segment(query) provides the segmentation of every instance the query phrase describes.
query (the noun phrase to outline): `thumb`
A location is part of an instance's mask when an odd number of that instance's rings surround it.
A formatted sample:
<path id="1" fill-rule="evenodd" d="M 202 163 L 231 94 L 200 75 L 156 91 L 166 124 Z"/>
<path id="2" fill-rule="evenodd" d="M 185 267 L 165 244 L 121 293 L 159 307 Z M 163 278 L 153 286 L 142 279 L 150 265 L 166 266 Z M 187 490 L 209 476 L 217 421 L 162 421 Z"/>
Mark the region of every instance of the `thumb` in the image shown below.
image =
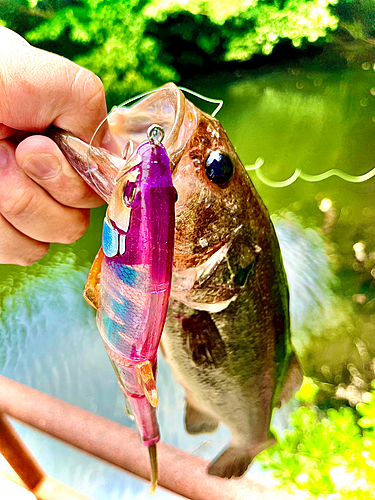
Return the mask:
<path id="1" fill-rule="evenodd" d="M 0 128 L 37 132 L 45 130 L 49 125 L 53 124 L 74 134 L 86 142 L 90 141 L 97 127 L 107 114 L 104 89 L 101 80 L 91 72 L 60 56 L 33 47 L 17 34 L 6 28 L 0 26 Z M 105 123 L 94 141 L 99 144 L 107 129 Z"/>

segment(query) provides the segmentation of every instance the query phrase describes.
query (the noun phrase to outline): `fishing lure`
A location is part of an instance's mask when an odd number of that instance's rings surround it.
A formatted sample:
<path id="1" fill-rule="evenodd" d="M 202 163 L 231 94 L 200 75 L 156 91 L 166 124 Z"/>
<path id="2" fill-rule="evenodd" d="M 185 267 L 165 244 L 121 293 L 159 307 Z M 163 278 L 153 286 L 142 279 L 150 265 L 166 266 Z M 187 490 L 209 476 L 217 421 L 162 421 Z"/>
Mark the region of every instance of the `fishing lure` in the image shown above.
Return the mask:
<path id="1" fill-rule="evenodd" d="M 170 293 L 173 261 L 176 191 L 172 183 L 169 158 L 163 145 L 164 131 L 159 125 L 151 125 L 147 131 L 148 142 L 141 144 L 124 169 L 119 173 L 109 202 L 103 227 L 102 246 L 92 265 L 84 291 L 84 297 L 97 311 L 97 325 L 129 409 L 135 419 L 142 440 L 149 450 L 151 469 L 151 494 L 155 490 L 157 483 L 157 463 L 156 444 L 160 438 L 155 410 L 158 404 L 158 394 L 155 381 L 156 375 L 157 352 L 166 317 Z"/>

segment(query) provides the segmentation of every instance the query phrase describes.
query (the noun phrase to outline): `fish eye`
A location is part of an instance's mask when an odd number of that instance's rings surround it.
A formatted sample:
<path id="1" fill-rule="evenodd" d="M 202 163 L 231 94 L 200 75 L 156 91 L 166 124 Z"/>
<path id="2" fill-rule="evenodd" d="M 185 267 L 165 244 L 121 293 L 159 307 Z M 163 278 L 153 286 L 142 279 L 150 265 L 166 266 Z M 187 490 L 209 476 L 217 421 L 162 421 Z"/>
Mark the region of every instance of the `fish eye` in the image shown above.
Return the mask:
<path id="1" fill-rule="evenodd" d="M 222 186 L 229 182 L 233 174 L 234 169 L 233 164 L 230 158 L 227 154 L 220 151 L 212 151 L 207 158 L 205 164 L 205 171 L 207 176 L 209 180 L 220 186 Z"/>

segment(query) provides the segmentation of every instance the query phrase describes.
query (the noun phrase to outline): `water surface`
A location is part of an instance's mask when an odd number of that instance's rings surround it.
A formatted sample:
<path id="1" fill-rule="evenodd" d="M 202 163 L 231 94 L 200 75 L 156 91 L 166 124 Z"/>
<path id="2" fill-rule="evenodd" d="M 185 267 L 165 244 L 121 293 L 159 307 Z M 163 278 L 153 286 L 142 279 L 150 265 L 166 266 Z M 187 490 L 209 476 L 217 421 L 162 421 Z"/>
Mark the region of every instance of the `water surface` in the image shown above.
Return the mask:
<path id="1" fill-rule="evenodd" d="M 374 178 L 362 184 L 351 184 L 335 177 L 314 184 L 299 180 L 288 187 L 277 188 L 264 184 L 253 170 L 251 177 L 273 216 L 279 237 L 290 286 L 293 334 L 293 340 L 306 372 L 320 379 L 332 393 L 340 383 L 351 384 L 351 397 L 355 398 L 365 381 L 374 378 L 372 361 L 375 353 L 374 309 L 375 305 L 375 231 Z M 309 174 L 319 174 L 335 167 L 357 177 L 375 167 L 375 72 L 369 64 L 363 68 L 325 72 L 290 67 L 276 72 L 240 74 L 194 84 L 194 89 L 224 99 L 225 105 L 218 115 L 244 164 L 252 165 L 261 157 L 264 163 L 260 171 L 273 182 L 288 179 L 298 169 Z M 93 311 L 83 300 L 81 294 L 90 263 L 99 247 L 104 208 L 94 210 L 90 230 L 79 242 L 68 247 L 53 244 L 49 255 L 39 263 L 26 269 L 10 266 L 0 266 L 0 368 L 2 374 L 129 426 L 134 426 L 124 413 L 123 400 L 96 328 Z M 24 426 L 18 425 L 19 431 L 44 468 L 51 474 L 98 500 L 148 498 L 148 485 Z M 158 379 L 160 398 L 159 417 L 163 441 L 212 459 L 229 441 L 229 432 L 222 426 L 214 435 L 188 436 L 183 427 L 184 394 L 174 380 L 167 365 L 161 361 Z M 287 414 L 284 410 L 277 415 L 279 423 L 286 426 Z M 154 499 L 174 497 L 158 489 Z M 253 467 L 251 476 L 262 481 L 259 468 Z"/>

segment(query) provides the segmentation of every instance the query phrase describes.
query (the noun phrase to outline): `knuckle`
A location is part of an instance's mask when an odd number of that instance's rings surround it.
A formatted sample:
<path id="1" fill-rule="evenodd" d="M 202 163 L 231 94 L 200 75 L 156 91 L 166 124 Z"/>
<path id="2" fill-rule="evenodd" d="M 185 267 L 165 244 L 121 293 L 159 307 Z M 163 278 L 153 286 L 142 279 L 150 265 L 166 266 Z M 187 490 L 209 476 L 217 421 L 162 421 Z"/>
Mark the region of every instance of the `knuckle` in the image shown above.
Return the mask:
<path id="1" fill-rule="evenodd" d="M 32 211 L 32 207 L 35 203 L 35 193 L 33 189 L 29 188 L 18 188 L 11 190 L 8 194 L 8 196 L 4 196 L 1 200 L 0 205 L 2 214 L 7 217 L 16 218 L 24 216 Z"/>
<path id="2" fill-rule="evenodd" d="M 105 94 L 104 87 L 100 78 L 94 74 L 92 72 L 86 82 L 86 89 L 88 93 L 88 100 L 91 101 L 98 99 L 101 101 L 105 102 Z"/>
<path id="3" fill-rule="evenodd" d="M 68 229 L 64 233 L 59 239 L 59 243 L 65 244 L 69 244 L 73 243 L 82 237 L 88 229 L 90 221 L 90 214 L 89 210 L 83 210 L 74 209 L 78 216 L 76 220 L 68 226 Z"/>

